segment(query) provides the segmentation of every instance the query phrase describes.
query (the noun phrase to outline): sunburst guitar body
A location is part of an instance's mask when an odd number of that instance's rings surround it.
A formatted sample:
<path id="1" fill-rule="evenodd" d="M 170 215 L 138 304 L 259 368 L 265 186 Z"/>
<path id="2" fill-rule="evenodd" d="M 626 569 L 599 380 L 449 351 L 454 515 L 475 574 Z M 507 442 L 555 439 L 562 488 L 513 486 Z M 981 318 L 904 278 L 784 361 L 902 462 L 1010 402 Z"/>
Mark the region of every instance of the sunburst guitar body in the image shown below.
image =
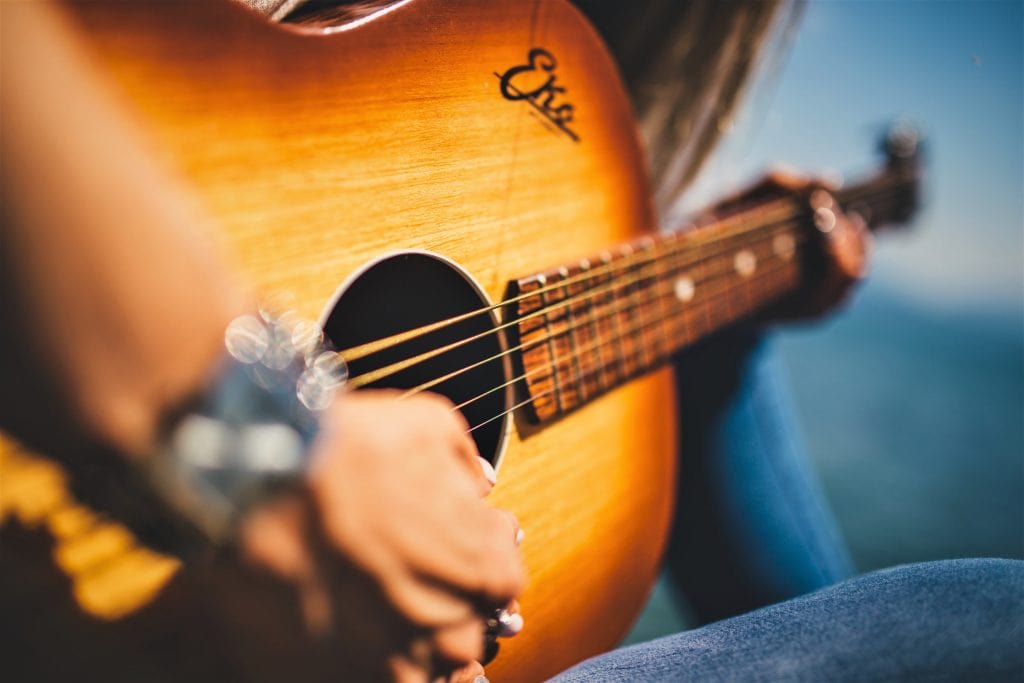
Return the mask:
<path id="1" fill-rule="evenodd" d="M 519 278 L 646 235 L 656 226 L 643 159 L 627 97 L 606 47 L 577 11 L 564 0 L 517 2 L 417 0 L 381 4 L 386 11 L 329 30 L 274 25 L 226 0 L 194 2 L 84 2 L 65 5 L 70 20 L 167 167 L 184 178 L 222 229 L 216 237 L 260 291 L 293 293 L 299 313 L 322 320 L 336 347 L 347 348 L 503 301 Z M 515 513 L 527 535 L 521 549 L 530 580 L 520 604 L 528 627 L 506 643 L 487 671 L 492 680 L 536 681 L 617 644 L 640 609 L 658 571 L 673 502 L 676 450 L 671 373 L 662 367 L 582 402 L 553 420 L 531 422 L 512 410 L 523 398 L 514 382 L 465 408 L 470 425 L 490 421 L 474 433 L 483 454 L 498 464 L 499 482 L 489 500 Z M 178 565 L 135 546 L 118 526 L 91 525 L 77 537 L 54 516 L 74 508 L 52 467 L 6 443 L 4 513 L 50 529 L 82 614 L 115 624 L 157 596 Z M 495 334 L 447 359 L 392 374 L 370 385 L 414 386 L 488 354 L 505 354 L 517 341 L 509 335 Z M 523 368 L 508 353 L 486 370 L 434 388 L 459 403 L 508 381 Z M 103 560 L 68 560 L 68 549 L 100 531 L 118 539 L 92 550 Z M 476 323 L 497 328 L 504 312 L 496 310 Z M 352 361 L 353 377 L 373 369 Z M 111 560 L 113 553 L 132 558 L 128 565 Z M 60 501 L 60 511 L 38 501 Z"/>

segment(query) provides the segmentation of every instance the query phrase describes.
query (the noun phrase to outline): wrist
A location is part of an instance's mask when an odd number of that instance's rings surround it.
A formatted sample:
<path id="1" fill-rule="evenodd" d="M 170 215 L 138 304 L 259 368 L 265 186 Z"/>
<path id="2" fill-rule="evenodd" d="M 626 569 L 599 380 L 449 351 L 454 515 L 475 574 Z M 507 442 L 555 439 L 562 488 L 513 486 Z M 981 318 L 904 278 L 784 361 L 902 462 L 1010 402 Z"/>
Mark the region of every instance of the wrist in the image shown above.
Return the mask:
<path id="1" fill-rule="evenodd" d="M 233 540 L 239 519 L 253 506 L 300 484 L 306 470 L 310 449 L 319 428 L 319 413 L 330 404 L 336 391 L 344 383 L 346 368 L 339 355 L 323 347 L 320 329 L 291 315 L 265 312 L 241 316 L 230 323 L 224 337 L 225 352 L 212 381 L 199 394 L 169 415 L 152 456 L 139 465 L 158 495 L 216 546 Z"/>

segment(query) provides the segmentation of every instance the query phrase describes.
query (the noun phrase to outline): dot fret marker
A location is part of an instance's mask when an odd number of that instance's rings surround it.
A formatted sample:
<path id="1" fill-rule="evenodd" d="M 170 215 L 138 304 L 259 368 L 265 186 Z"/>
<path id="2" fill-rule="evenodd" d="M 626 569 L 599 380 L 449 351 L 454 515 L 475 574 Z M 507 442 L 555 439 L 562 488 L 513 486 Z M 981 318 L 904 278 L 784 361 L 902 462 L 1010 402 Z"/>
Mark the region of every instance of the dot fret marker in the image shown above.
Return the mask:
<path id="1" fill-rule="evenodd" d="M 734 266 L 736 271 L 743 277 L 750 277 L 756 269 L 757 262 L 756 257 L 752 251 L 747 248 L 736 253 L 734 260 Z"/>
<path id="2" fill-rule="evenodd" d="M 795 253 L 796 246 L 795 241 L 792 235 L 788 233 L 783 233 L 776 236 L 773 240 L 773 250 L 775 254 L 784 260 L 788 261 L 792 259 Z"/>
<path id="3" fill-rule="evenodd" d="M 695 294 L 695 283 L 690 277 L 680 277 L 675 282 L 674 288 L 675 296 L 682 302 L 688 302 L 692 300 Z"/>

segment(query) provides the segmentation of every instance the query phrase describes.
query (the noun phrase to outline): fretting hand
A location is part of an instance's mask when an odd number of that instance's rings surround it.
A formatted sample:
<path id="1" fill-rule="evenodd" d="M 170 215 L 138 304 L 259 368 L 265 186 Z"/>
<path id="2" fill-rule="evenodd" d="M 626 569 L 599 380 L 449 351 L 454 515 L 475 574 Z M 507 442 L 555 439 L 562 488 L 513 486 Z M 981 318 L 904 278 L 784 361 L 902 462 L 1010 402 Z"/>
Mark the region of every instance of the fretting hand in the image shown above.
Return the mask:
<path id="1" fill-rule="evenodd" d="M 834 202 L 827 207 L 835 217 L 835 221 L 826 232 L 822 232 L 821 253 L 824 260 L 820 274 L 812 288 L 803 288 L 786 297 L 777 304 L 758 316 L 758 321 L 792 321 L 816 319 L 842 306 L 858 284 L 867 275 L 873 244 L 873 237 L 863 219 L 858 214 L 847 214 Z M 821 201 L 826 201 L 832 188 L 788 171 L 773 170 L 752 187 L 718 204 L 710 210 L 712 214 L 721 215 L 740 209 L 756 200 L 796 193 L 810 193 L 816 188 L 822 190 Z"/>

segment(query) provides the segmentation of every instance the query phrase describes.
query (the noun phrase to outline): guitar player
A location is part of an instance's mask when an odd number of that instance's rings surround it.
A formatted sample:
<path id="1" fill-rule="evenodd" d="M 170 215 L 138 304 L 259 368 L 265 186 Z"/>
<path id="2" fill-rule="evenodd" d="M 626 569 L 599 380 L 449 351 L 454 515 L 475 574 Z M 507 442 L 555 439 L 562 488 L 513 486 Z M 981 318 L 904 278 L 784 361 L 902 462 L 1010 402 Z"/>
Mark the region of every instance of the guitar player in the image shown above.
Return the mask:
<path id="1" fill-rule="evenodd" d="M 116 625 L 70 623 L 57 606 L 33 603 L 39 585 L 58 582 L 44 546 L 22 529 L 5 527 L 0 542 L 1 665 L 19 680 L 177 680 L 188 679 L 483 680 L 484 630 L 509 638 L 530 625 L 514 601 L 526 583 L 516 547 L 530 538 L 512 516 L 485 503 L 496 477 L 445 400 L 428 394 L 401 401 L 386 392 L 339 393 L 310 423 L 279 407 L 294 383 L 291 357 L 253 383 L 236 370 L 250 343 L 282 332 L 287 311 L 257 303 L 223 256 L 203 240 L 208 219 L 183 187 L 152 159 L 109 87 L 89 70 L 57 8 L 43 2 L 3 5 L 2 112 L 2 389 L 0 427 L 66 466 L 95 506 L 128 519 L 143 540 L 183 557 L 187 567 L 157 601 L 173 610 L 175 592 L 198 588 L 212 595 L 210 612 L 177 615 L 175 625 L 203 636 L 150 662 L 116 660 L 104 654 L 112 639 L 131 642 L 133 626 L 147 623 L 145 612 Z M 559 676 L 558 680 L 1016 678 L 1024 673 L 1024 572 L 1019 563 L 993 560 L 952 561 L 905 567 L 856 578 L 788 427 L 769 349 L 750 326 L 705 342 L 677 361 L 681 404 L 698 407 L 679 416 L 690 461 L 683 466 L 680 514 L 669 552 L 670 569 L 705 627 L 595 658 Z M 694 66 L 668 50 L 666 41 L 701 35 L 724 44 L 760 44 L 779 9 L 774 5 L 683 5 L 665 1 L 625 10 L 618 3 L 580 2 L 618 56 L 650 145 L 658 199 L 665 214 L 695 171 L 716 135 L 691 127 L 691 147 L 673 136 L 698 114 L 671 87 Z M 869 236 L 855 217 L 843 217 L 829 236 L 830 274 L 817 291 L 776 311 L 776 318 L 813 317 L 840 301 L 866 270 Z M 736 62 L 696 98 L 719 97 L 722 112 L 731 108 L 754 55 L 721 55 L 702 44 L 703 55 Z M 255 406 L 282 425 L 277 455 L 245 450 Z M 212 458 L 244 453 L 213 482 L 190 464 L 190 443 Z M 255 9 L 278 18 L 300 10 L 301 3 L 251 0 Z M 757 192 L 800 185 L 796 178 L 774 178 Z M 198 437 L 212 429 L 220 435 L 216 449 Z M 89 635 L 76 644 L 62 640 L 74 628 Z M 638 42 L 642 29 L 659 38 Z"/>

